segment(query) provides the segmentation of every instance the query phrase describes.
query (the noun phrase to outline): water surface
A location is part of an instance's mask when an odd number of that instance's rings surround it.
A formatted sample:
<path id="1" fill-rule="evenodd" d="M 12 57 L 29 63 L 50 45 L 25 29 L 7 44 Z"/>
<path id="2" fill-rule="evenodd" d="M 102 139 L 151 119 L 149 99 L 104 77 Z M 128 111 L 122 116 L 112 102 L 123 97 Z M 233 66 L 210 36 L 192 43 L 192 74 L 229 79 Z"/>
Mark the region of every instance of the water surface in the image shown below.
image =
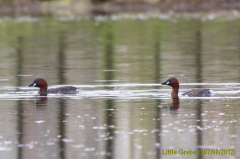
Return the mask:
<path id="1" fill-rule="evenodd" d="M 3 20 L 0 24 L 0 60 L 1 64 L 0 79 L 1 120 L 0 139 L 0 157 L 25 159 L 38 158 L 108 158 L 131 159 L 168 158 L 239 158 L 239 118 L 240 114 L 239 107 L 239 59 L 240 55 L 239 42 L 239 19 L 220 19 L 208 20 L 189 18 L 166 20 L 155 18 L 136 18 L 109 19 L 99 17 L 94 19 L 62 20 L 43 18 L 29 19 Z M 180 101 L 173 101 L 170 95 L 171 89 L 167 86 L 161 86 L 160 83 L 170 76 L 176 76 L 180 82 L 180 93 L 195 88 L 207 88 L 211 90 L 213 97 L 199 98 L 180 97 Z M 56 87 L 60 85 L 73 85 L 79 89 L 79 93 L 75 95 L 58 95 L 38 96 L 37 89 L 27 87 L 35 77 L 41 77 L 47 80 L 50 87 Z M 162 151 L 167 149 L 201 151 L 205 149 L 217 149 L 236 150 L 236 155 L 178 155 L 164 155 Z"/>

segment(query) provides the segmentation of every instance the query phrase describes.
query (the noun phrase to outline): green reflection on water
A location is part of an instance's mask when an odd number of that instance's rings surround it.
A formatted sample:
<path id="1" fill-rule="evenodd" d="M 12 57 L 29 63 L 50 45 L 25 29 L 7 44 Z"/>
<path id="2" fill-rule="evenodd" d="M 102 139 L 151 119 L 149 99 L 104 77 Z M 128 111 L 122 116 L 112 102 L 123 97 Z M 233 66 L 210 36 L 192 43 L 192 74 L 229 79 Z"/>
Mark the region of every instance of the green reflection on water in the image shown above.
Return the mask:
<path id="1" fill-rule="evenodd" d="M 122 19 L 115 21 L 111 20 L 99 21 L 91 19 L 61 22 L 55 19 L 45 19 L 43 18 L 33 22 L 12 20 L 4 21 L 0 24 L 1 54 L 2 71 L 0 77 L 10 79 L 9 83 L 13 85 L 20 85 L 15 75 L 22 74 L 29 74 L 35 77 L 45 77 L 50 84 L 101 84 L 107 80 L 122 83 L 157 83 L 163 80 L 170 75 L 177 76 L 181 82 L 239 82 L 239 32 L 237 20 L 221 21 L 204 21 L 193 19 L 180 19 L 173 21 L 162 20 L 155 18 L 150 18 L 146 20 L 133 19 Z M 23 82 L 21 85 L 27 85 L 32 79 L 32 77 L 22 77 Z M 103 71 L 109 69 L 114 71 Z M 229 27 L 234 28 L 229 31 Z"/>

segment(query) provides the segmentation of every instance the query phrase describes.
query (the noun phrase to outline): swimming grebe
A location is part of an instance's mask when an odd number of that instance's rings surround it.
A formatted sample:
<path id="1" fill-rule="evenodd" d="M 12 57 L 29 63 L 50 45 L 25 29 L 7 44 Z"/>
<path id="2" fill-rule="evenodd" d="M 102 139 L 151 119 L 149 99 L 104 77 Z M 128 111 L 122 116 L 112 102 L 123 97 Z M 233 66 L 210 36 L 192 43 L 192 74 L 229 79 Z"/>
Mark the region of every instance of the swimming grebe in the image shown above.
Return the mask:
<path id="1" fill-rule="evenodd" d="M 49 89 L 47 89 L 48 85 L 46 81 L 42 78 L 37 78 L 35 79 L 34 79 L 32 83 L 28 86 L 31 87 L 38 87 L 40 88 L 39 93 L 40 94 L 47 94 L 49 93 L 56 94 L 60 93 L 58 94 L 75 94 L 77 93 L 77 89 L 76 87 L 68 86 L 61 87 Z"/>
<path id="2" fill-rule="evenodd" d="M 172 98 L 178 98 L 179 83 L 177 79 L 178 78 L 173 77 L 169 77 L 171 78 L 166 79 L 166 81 L 160 84 L 164 85 L 168 85 L 172 87 L 172 94 L 171 92 Z M 195 90 L 191 90 L 182 94 L 182 95 L 186 95 L 190 97 L 210 97 L 211 95 L 211 91 L 210 93 L 209 89 L 193 89 Z"/>

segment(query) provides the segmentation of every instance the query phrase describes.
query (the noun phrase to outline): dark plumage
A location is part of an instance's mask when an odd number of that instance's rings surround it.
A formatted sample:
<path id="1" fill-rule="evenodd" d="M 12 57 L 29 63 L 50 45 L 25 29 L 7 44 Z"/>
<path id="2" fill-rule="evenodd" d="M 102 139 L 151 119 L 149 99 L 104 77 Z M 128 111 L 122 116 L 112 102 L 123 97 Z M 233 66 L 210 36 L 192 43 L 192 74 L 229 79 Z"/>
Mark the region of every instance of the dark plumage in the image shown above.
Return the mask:
<path id="1" fill-rule="evenodd" d="M 210 97 L 211 95 L 211 91 L 210 93 L 209 89 L 195 89 L 188 91 L 182 94 L 182 95 L 192 97 Z"/>

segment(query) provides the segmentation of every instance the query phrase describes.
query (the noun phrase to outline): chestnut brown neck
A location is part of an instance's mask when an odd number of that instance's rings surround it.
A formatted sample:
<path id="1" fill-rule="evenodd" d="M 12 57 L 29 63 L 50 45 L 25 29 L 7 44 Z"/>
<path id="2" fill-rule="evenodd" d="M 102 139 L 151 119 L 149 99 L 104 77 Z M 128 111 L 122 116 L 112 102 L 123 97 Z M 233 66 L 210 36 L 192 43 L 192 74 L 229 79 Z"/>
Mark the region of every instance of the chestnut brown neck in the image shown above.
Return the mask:
<path id="1" fill-rule="evenodd" d="M 179 83 L 177 79 L 173 80 L 171 85 L 172 89 L 172 94 L 171 92 L 172 98 L 177 98 L 178 98 L 178 97 Z"/>
<path id="2" fill-rule="evenodd" d="M 40 88 L 40 92 L 46 92 L 48 87 L 47 82 L 44 80 L 42 80 L 38 82 L 38 87 Z"/>

